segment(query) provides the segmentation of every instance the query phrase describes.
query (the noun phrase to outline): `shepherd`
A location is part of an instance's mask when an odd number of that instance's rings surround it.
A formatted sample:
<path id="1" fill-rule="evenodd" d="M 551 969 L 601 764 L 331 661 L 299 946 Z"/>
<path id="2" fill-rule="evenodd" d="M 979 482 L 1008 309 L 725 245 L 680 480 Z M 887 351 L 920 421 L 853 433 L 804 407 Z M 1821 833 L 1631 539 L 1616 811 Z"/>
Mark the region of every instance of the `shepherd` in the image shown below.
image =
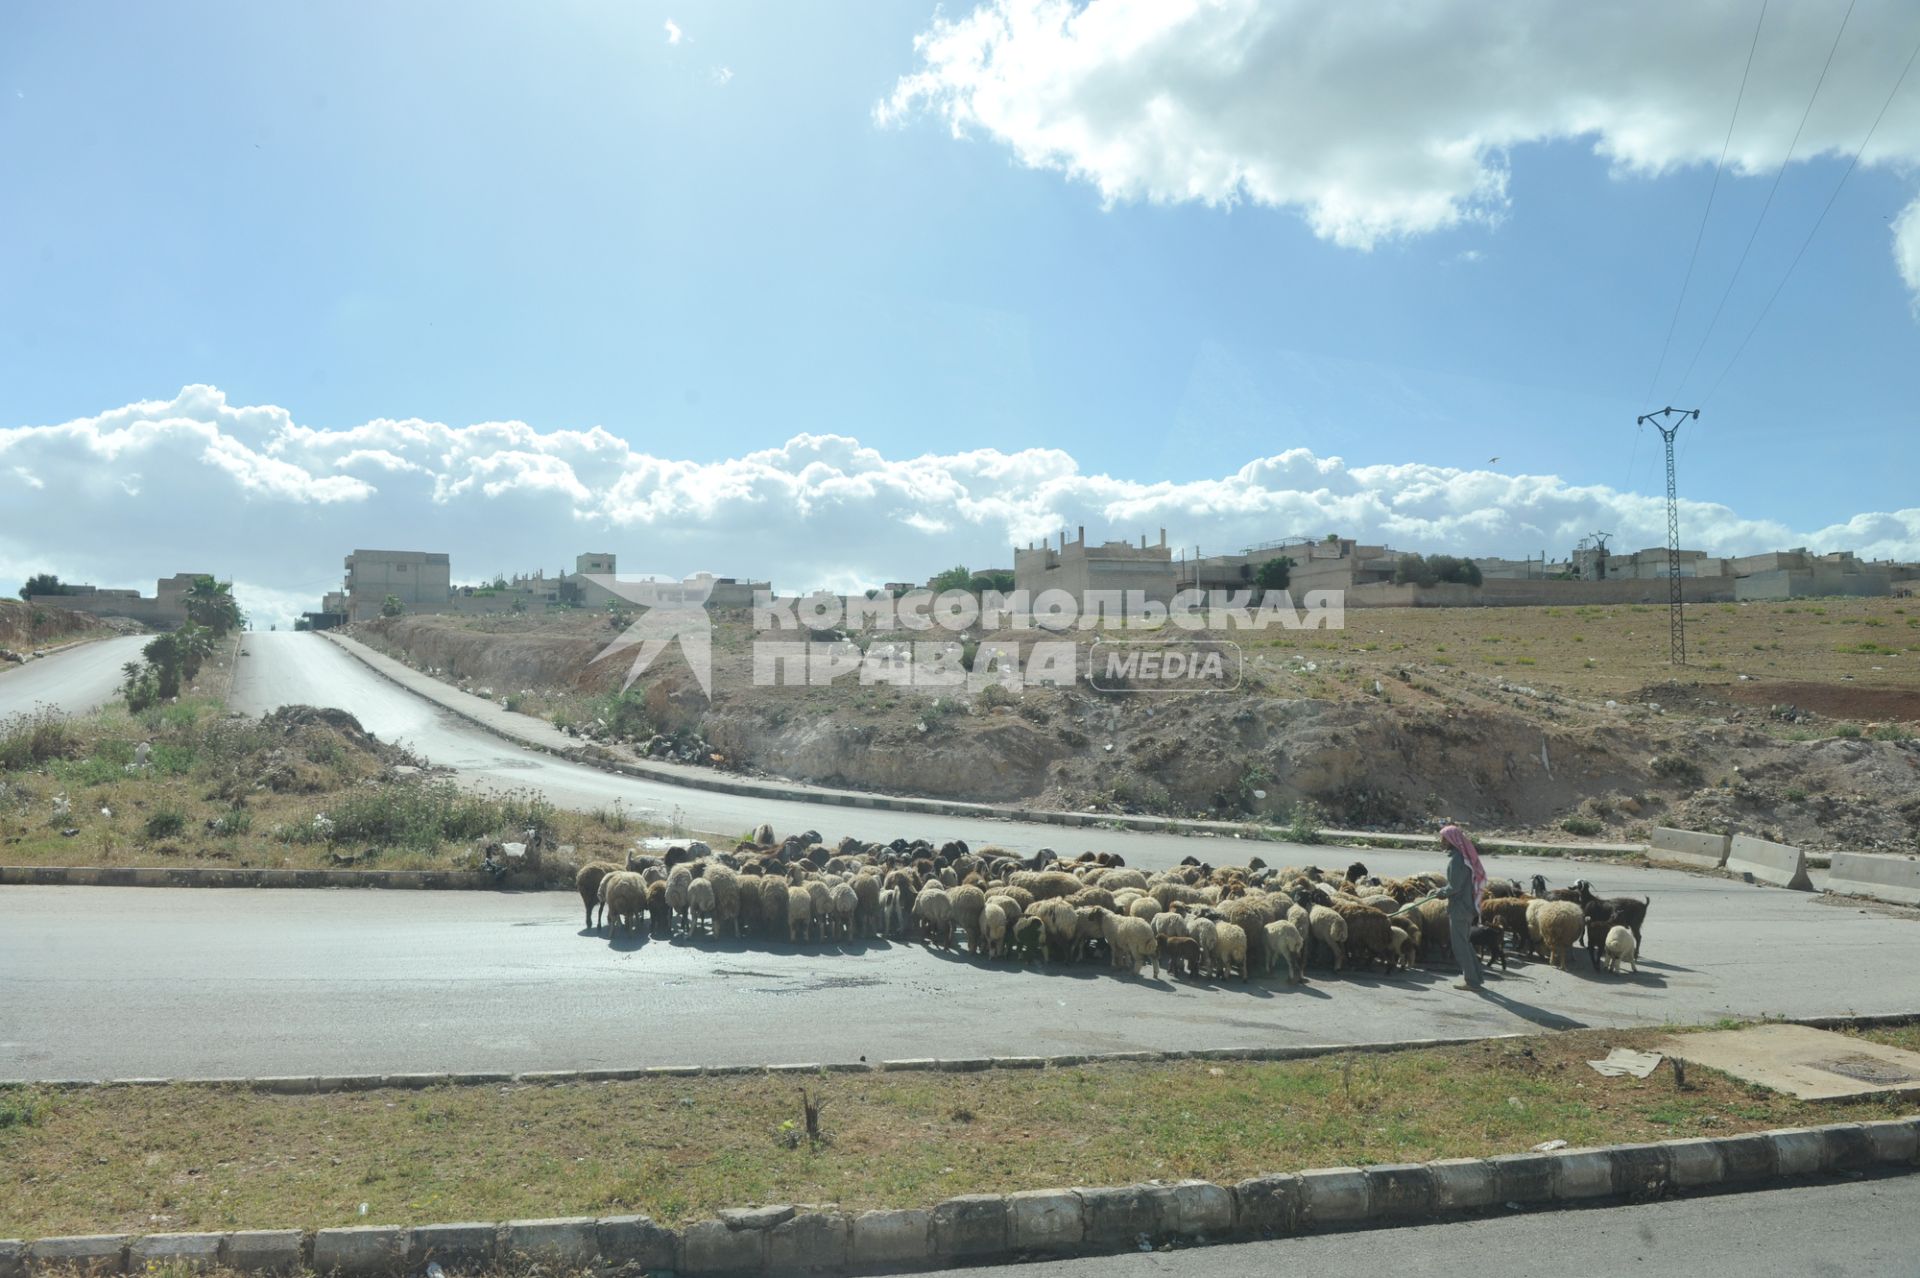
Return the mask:
<path id="1" fill-rule="evenodd" d="M 1451 946 L 1462 972 L 1462 979 L 1454 984 L 1456 989 L 1479 990 L 1483 982 L 1483 969 L 1470 941 L 1471 931 L 1478 921 L 1480 905 L 1488 877 L 1476 847 L 1458 824 L 1448 823 L 1440 832 L 1441 846 L 1448 854 L 1447 886 L 1435 895 L 1447 901 Z"/>

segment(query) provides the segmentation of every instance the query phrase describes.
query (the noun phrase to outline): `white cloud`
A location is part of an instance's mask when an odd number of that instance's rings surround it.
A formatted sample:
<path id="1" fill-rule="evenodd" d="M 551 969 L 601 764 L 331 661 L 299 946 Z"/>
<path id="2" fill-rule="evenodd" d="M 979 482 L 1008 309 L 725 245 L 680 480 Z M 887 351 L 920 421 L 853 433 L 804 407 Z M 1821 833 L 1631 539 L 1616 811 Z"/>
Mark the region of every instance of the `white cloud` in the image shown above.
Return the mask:
<path id="1" fill-rule="evenodd" d="M 1665 544 L 1664 499 L 1540 476 L 1419 464 L 1356 466 L 1298 448 L 1255 459 L 1228 475 L 1188 482 L 1142 482 L 1085 471 L 1061 449 L 981 450 L 894 458 L 846 436 L 804 434 L 737 458 L 697 462 L 649 454 L 602 429 L 540 431 L 522 422 L 446 423 L 380 419 L 340 431 L 303 427 L 277 406 L 232 406 L 217 388 L 193 385 L 172 400 L 143 402 L 54 426 L 0 429 L 0 474 L 24 470 L 42 484 L 12 484 L 0 533 L 0 589 L 36 570 L 106 586 L 142 586 L 175 571 L 211 571 L 228 578 L 261 621 L 285 622 L 339 582 L 342 557 L 359 546 L 449 551 L 458 581 L 535 568 L 568 569 L 579 551 L 615 550 L 624 571 L 769 577 L 782 589 L 849 588 L 920 578 L 954 563 L 1009 567 L 1014 546 L 1084 524 L 1091 538 L 1133 538 L 1166 527 L 1171 543 L 1217 552 L 1289 535 L 1337 532 L 1413 550 L 1512 555 L 1565 550 L 1594 528 L 1613 529 L 1621 549 Z M 1683 503 L 1684 542 L 1725 554 L 1805 545 L 1878 557 L 1920 558 L 1920 509 L 1865 513 L 1826 528 L 1804 529 L 1706 502 Z"/>
<path id="2" fill-rule="evenodd" d="M 670 45 L 678 45 L 685 39 L 683 30 L 669 17 L 662 23 L 666 38 L 666 42 Z"/>
<path id="3" fill-rule="evenodd" d="M 718 87 L 725 87 L 734 78 L 734 71 L 728 66 L 718 66 L 712 72 L 713 83 Z"/>
<path id="4" fill-rule="evenodd" d="M 925 113 L 944 120 L 956 136 L 981 134 L 1008 145 L 1023 163 L 1091 183 L 1107 201 L 1250 203 L 1298 210 L 1318 235 L 1355 249 L 1470 222 L 1497 222 L 1509 205 L 1509 155 L 1516 147 L 1559 139 L 1586 141 L 1622 175 L 1649 176 L 1719 158 L 1758 11 L 1752 0 L 1634 0 L 1592 5 L 1539 4 L 1536 0 L 1430 0 L 1414 5 L 1327 4 L 1296 0 L 988 0 L 959 18 L 938 14 L 915 42 L 918 64 L 874 110 L 882 124 Z M 1736 174 L 1770 173 L 1783 159 L 1842 18 L 1837 3 L 1769 6 L 1727 161 Z M 1853 153 L 1885 100 L 1920 29 L 1912 0 L 1859 0 L 1793 158 Z M 1865 164 L 1907 165 L 1920 160 L 1920 95 L 1908 84 L 1876 133 Z M 1903 272 L 1919 250 L 1911 222 L 1901 245 Z"/>
<path id="5" fill-rule="evenodd" d="M 1920 198 L 1905 207 L 1892 224 L 1893 252 L 1897 268 L 1903 280 L 1915 295 L 1916 306 L 1920 308 Z"/>

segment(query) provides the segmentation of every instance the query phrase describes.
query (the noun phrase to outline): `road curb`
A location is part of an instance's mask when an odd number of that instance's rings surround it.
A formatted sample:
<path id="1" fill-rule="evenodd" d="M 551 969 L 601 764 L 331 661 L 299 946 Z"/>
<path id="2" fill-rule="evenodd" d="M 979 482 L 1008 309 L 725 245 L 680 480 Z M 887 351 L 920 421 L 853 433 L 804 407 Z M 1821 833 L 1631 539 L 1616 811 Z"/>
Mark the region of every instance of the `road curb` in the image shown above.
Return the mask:
<path id="1" fill-rule="evenodd" d="M 146 1077 L 99 1079 L 0 1079 L 0 1089 L 39 1087 L 69 1090 L 99 1087 L 217 1086 L 275 1094 L 308 1095 L 388 1089 L 421 1090 L 438 1087 L 485 1085 L 559 1086 L 667 1078 L 779 1076 L 913 1072 L 965 1073 L 1059 1069 L 1118 1064 L 1165 1064 L 1185 1062 L 1267 1062 L 1304 1060 L 1343 1055 L 1375 1055 L 1516 1041 L 1543 1036 L 1549 1030 L 1500 1034 L 1260 1047 L 953 1058 L 912 1058 L 872 1061 L 711 1065 L 673 1064 L 573 1070 L 428 1072 L 236 1077 Z M 1822 1029 L 1862 1029 L 1920 1023 L 1920 1011 L 1772 1019 L 1769 1023 L 1797 1024 Z"/>
<path id="2" fill-rule="evenodd" d="M 0 886 L 93 886 L 199 888 L 377 888 L 415 890 L 501 890 L 490 875 L 477 871 L 427 870 L 368 871 L 364 870 L 215 867 L 45 866 L 0 866 Z M 557 884 L 552 888 L 530 890 L 568 890 Z"/>
<path id="3" fill-rule="evenodd" d="M 699 1278 L 801 1272 L 832 1274 L 901 1272 L 1174 1246 L 1201 1246 L 1327 1231 L 1385 1228 L 1481 1215 L 1491 1210 L 1653 1200 L 1685 1191 L 1762 1189 L 1824 1175 L 1914 1171 L 1920 1164 L 1920 1114 L 1899 1119 L 1768 1131 L 1746 1135 L 1357 1168 L 1320 1169 L 1251 1178 L 1229 1186 L 1196 1180 L 965 1195 L 928 1208 L 847 1212 L 831 1206 L 780 1205 L 737 1211 L 672 1230 L 641 1216 L 215 1233 L 74 1236 L 0 1241 L 0 1278 L 32 1278 L 44 1272 L 82 1267 L 95 1274 L 144 1273 L 151 1262 L 177 1261 L 196 1267 L 216 1262 L 246 1272 L 282 1272 L 301 1267 L 340 1278 L 393 1278 L 440 1259 L 470 1271 L 515 1264 L 578 1265 L 603 1272 L 665 1269 Z"/>
<path id="4" fill-rule="evenodd" d="M 1279 828 L 1261 823 L 1194 820 L 1126 814 L 1071 812 L 859 792 L 792 788 L 774 783 L 728 779 L 662 768 L 615 758 L 602 747 L 586 746 L 563 751 L 509 731 L 474 714 L 451 698 L 445 700 L 416 689 L 366 658 L 371 652 L 464 698 L 472 695 L 436 680 L 350 636 L 321 632 L 329 641 L 383 679 L 446 710 L 495 737 L 526 748 L 611 773 L 679 787 L 778 801 L 1061 826 L 1069 828 L 1108 828 L 1168 834 L 1205 834 L 1260 842 L 1283 841 Z M 1560 844 L 1497 838 L 1480 839 L 1477 846 L 1501 853 L 1541 852 L 1571 855 L 1643 855 L 1647 849 L 1645 844 Z M 1330 846 L 1345 841 L 1361 845 L 1432 846 L 1438 835 L 1337 830 L 1321 830 Z"/>

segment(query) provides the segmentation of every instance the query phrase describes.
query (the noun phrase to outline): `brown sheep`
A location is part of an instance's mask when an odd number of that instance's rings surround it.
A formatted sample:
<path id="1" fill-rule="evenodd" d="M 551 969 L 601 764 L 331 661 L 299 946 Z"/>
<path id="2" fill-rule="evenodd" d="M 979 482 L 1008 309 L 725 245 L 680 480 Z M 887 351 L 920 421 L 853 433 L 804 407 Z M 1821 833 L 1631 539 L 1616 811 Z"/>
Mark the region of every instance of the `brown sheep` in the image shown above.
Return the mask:
<path id="1" fill-rule="evenodd" d="M 1201 957 L 1198 943 L 1189 937 L 1162 935 L 1157 938 L 1157 953 L 1159 965 L 1166 970 L 1169 977 L 1178 978 L 1182 976 L 1192 979 L 1198 974 Z"/>
<path id="2" fill-rule="evenodd" d="M 599 897 L 600 884 L 607 874 L 621 871 L 622 867 L 605 861 L 591 861 L 580 867 L 576 874 L 576 886 L 586 911 L 586 927 L 590 932 L 595 926 L 595 912 L 603 904 Z"/>
<path id="3" fill-rule="evenodd" d="M 1388 915 L 1364 904 L 1349 902 L 1347 898 L 1336 896 L 1332 907 L 1347 923 L 1347 957 L 1367 964 L 1376 958 L 1382 961 L 1390 974 L 1395 969 L 1395 954 Z"/>

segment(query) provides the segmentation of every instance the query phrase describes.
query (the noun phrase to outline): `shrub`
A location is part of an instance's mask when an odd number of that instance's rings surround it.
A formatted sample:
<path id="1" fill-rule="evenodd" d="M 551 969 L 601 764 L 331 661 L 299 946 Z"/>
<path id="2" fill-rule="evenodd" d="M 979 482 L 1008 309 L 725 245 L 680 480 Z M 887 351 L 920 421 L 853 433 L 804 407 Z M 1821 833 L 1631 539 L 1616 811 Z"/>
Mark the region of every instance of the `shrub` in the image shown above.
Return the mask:
<path id="1" fill-rule="evenodd" d="M 179 809 L 169 806 L 156 809 L 147 819 L 144 825 L 144 831 L 147 838 L 153 840 L 177 837 L 185 828 L 185 816 Z"/>
<path id="2" fill-rule="evenodd" d="M 1585 816 L 1574 815 L 1566 818 L 1560 823 L 1563 830 L 1577 836 L 1592 836 L 1601 833 L 1604 827 L 1601 821 Z"/>
<path id="3" fill-rule="evenodd" d="M 44 1109 L 43 1103 L 37 1093 L 24 1088 L 0 1088 L 0 1131 L 18 1127 L 32 1126 L 37 1123 Z"/>
<path id="4" fill-rule="evenodd" d="M 1903 742 L 1913 739 L 1913 732 L 1905 726 L 1900 724 L 1889 723 L 1878 726 L 1872 733 L 1873 738 L 1877 740 L 1895 742 Z"/>
<path id="5" fill-rule="evenodd" d="M 1293 804 L 1285 831 L 1285 838 L 1291 842 L 1310 845 L 1322 842 L 1322 834 L 1320 826 L 1322 815 L 1318 807 L 1309 800 L 1302 799 Z"/>
<path id="6" fill-rule="evenodd" d="M 1699 766 L 1687 757 L 1676 755 L 1661 755 L 1654 758 L 1651 763 L 1651 770 L 1656 777 L 1681 785 L 1697 786 L 1702 783 L 1703 775 Z"/>
<path id="7" fill-rule="evenodd" d="M 1847 739 L 1859 739 L 1862 735 L 1862 731 L 1858 725 L 1851 723 L 1840 723 L 1833 730 L 1833 737 Z"/>
<path id="8" fill-rule="evenodd" d="M 82 743 L 67 721 L 53 710 L 45 709 L 0 721 L 0 771 L 22 771 L 38 767 L 52 761 L 77 757 L 83 748 Z"/>
<path id="9" fill-rule="evenodd" d="M 209 831 L 219 837 L 236 837 L 250 832 L 252 828 L 252 814 L 247 809 L 236 806 L 212 820 L 209 824 Z"/>

